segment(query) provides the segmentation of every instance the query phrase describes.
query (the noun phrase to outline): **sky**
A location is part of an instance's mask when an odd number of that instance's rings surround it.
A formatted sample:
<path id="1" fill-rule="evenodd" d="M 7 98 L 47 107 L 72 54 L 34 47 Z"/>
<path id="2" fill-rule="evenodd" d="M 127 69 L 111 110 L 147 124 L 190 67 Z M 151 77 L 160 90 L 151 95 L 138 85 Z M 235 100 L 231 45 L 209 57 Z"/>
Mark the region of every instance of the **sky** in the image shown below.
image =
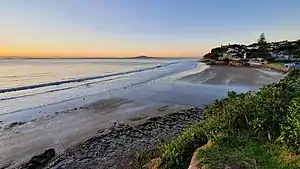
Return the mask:
<path id="1" fill-rule="evenodd" d="M 233 43 L 244 43 L 249 44 L 255 41 L 263 31 L 269 41 L 295 40 L 300 38 L 300 0 L 171 0 L 0 0 L 0 57 L 13 56 L 42 57 L 129 57 L 143 55 L 161 57 L 197 57 L 209 52 L 211 48 L 224 44 Z"/>

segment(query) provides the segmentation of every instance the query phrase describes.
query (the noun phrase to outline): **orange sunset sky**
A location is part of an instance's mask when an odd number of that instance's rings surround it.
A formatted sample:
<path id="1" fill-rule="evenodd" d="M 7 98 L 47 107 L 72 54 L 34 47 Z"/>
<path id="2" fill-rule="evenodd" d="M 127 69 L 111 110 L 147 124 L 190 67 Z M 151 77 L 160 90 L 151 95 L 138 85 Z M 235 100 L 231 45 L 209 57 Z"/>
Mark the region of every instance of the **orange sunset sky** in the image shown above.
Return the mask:
<path id="1" fill-rule="evenodd" d="M 261 32 L 265 32 L 269 41 L 294 40 L 300 38 L 300 21 L 300 11 L 294 7 L 299 7 L 300 1 L 292 0 L 288 3 L 284 1 L 277 2 L 269 0 L 262 1 L 256 0 L 247 2 L 235 0 L 223 1 L 209 1 L 191 0 L 187 1 L 175 0 L 155 0 L 151 1 L 137 0 L 63 0 L 0 0 L 0 57 L 117 57 L 130 57 L 144 55 L 158 57 L 198 57 L 203 55 L 211 49 L 222 44 L 235 43 L 244 43 L 248 44 L 256 41 Z"/>

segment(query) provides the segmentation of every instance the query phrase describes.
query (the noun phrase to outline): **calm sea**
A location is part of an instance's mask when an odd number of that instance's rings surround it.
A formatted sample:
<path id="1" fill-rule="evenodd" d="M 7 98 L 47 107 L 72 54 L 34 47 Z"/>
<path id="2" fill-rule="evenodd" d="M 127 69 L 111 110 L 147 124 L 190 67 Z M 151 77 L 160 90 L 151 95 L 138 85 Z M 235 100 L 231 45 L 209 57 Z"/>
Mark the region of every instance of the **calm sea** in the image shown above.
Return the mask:
<path id="1" fill-rule="evenodd" d="M 99 93 L 105 93 L 141 84 L 166 76 L 194 68 L 197 60 L 169 59 L 21 59 L 4 59 L 0 61 L 0 120 L 8 119 L 12 116 L 26 115 L 26 113 L 19 113 L 26 111 L 59 103 L 85 97 Z"/>
<path id="2" fill-rule="evenodd" d="M 0 89 L 7 89 L 17 87 L 60 81 L 90 77 L 125 72 L 133 70 L 137 70 L 145 68 L 152 67 L 166 63 L 170 62 L 173 60 L 165 59 L 34 59 L 12 60 L 7 60 L 0 60 Z"/>

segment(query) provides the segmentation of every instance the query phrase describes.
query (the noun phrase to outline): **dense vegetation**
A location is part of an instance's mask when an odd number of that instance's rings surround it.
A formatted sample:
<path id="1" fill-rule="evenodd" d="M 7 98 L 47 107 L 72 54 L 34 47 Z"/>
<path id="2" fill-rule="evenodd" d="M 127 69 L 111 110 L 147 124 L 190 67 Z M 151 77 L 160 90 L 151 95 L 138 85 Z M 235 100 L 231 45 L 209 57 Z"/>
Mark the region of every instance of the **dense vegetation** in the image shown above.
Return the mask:
<path id="1" fill-rule="evenodd" d="M 300 160 L 299 156 L 295 156 L 286 148 L 276 144 L 272 144 L 261 139 L 254 138 L 232 137 L 223 137 L 210 146 L 204 149 L 197 149 L 197 158 L 200 163 L 208 168 L 219 169 L 229 168 L 242 169 L 255 169 L 259 168 L 278 169 L 298 169 L 300 165 Z"/>
<path id="2" fill-rule="evenodd" d="M 214 48 L 208 53 L 203 56 L 203 58 L 216 60 L 221 57 L 222 59 L 223 54 L 227 52 L 230 48 L 235 50 L 238 53 L 235 53 L 235 57 L 243 58 L 245 53 L 248 59 L 259 58 L 263 58 L 271 62 L 274 58 L 271 57 L 270 53 L 278 53 L 282 52 L 286 54 L 294 55 L 296 59 L 297 58 L 300 58 L 300 39 L 296 41 L 288 41 L 272 42 L 268 42 L 264 33 L 263 32 L 257 40 L 257 42 L 249 45 L 233 44 L 226 45 L 219 47 Z"/>
<path id="3" fill-rule="evenodd" d="M 230 92 L 227 97 L 221 100 L 217 100 L 212 104 L 206 107 L 203 115 L 205 119 L 203 123 L 197 123 L 169 143 L 163 145 L 161 149 L 161 168 L 187 168 L 194 151 L 210 140 L 218 141 L 227 137 L 232 138 L 242 138 L 248 140 L 250 144 L 262 144 L 265 148 L 275 150 L 267 153 L 264 158 L 281 158 L 280 154 L 277 153 L 278 149 L 272 149 L 280 146 L 285 147 L 284 151 L 294 153 L 300 153 L 300 70 L 293 70 L 283 79 L 279 82 L 264 86 L 257 92 L 238 93 Z M 275 165 L 279 168 L 285 165 L 284 161 L 278 165 L 267 161 L 262 162 L 257 161 L 257 166 L 262 166 L 259 168 L 269 168 L 265 164 Z M 295 163 L 297 169 L 300 167 L 300 163 Z M 210 152 L 203 152 L 203 155 L 208 155 Z M 222 148 L 222 143 L 220 148 L 214 150 L 218 151 Z M 260 140 L 259 143 L 253 140 Z M 229 146 L 227 143 L 223 146 Z M 243 148 L 247 149 L 247 146 Z M 255 159 L 257 156 L 253 156 Z M 208 159 L 213 160 L 213 158 Z"/>

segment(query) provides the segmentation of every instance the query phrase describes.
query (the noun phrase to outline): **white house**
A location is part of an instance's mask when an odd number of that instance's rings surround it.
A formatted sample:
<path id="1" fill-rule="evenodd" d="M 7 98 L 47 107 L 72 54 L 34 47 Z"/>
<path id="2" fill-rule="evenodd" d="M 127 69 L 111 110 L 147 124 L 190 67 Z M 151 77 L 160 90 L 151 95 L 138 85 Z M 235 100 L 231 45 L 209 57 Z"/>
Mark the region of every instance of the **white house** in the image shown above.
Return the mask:
<path id="1" fill-rule="evenodd" d="M 271 55 L 274 59 L 275 57 L 275 60 L 290 60 L 294 58 L 294 55 L 287 54 L 277 53 L 271 53 Z"/>
<path id="2" fill-rule="evenodd" d="M 257 49 L 255 50 L 259 49 L 259 46 L 250 46 L 252 47 L 248 46 L 247 47 L 248 50 Z"/>
<path id="3" fill-rule="evenodd" d="M 232 48 L 228 48 L 227 51 L 228 53 L 233 52 L 236 50 Z"/>
<path id="4" fill-rule="evenodd" d="M 243 59 L 246 59 L 247 57 L 247 53 L 245 52 L 243 56 Z"/>

